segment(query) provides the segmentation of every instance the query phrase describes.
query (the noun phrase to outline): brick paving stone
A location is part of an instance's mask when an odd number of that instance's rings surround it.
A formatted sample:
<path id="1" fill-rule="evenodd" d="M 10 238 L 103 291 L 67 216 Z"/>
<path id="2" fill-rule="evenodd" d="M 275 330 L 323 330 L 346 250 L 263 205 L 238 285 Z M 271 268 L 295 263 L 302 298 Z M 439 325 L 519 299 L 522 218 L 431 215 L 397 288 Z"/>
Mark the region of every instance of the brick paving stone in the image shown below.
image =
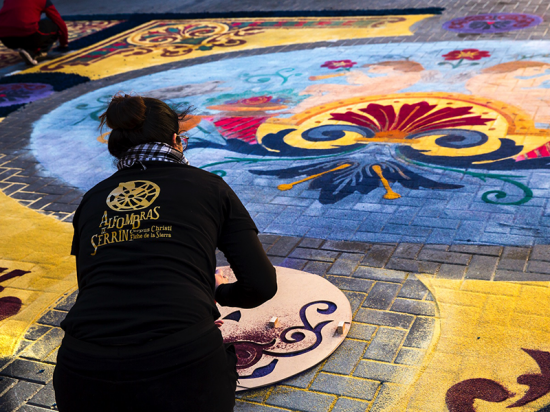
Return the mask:
<path id="1" fill-rule="evenodd" d="M 501 259 L 498 263 L 498 269 L 500 270 L 504 270 L 522 272 L 524 271 L 526 264 L 526 260 L 508 259 Z"/>
<path id="2" fill-rule="evenodd" d="M 23 340 L 21 341 L 20 341 L 16 351 L 17 356 L 18 355 L 22 352 L 29 346 L 34 342 L 31 341 Z"/>
<path id="3" fill-rule="evenodd" d="M 78 290 L 76 290 L 69 295 L 61 301 L 55 306 L 55 309 L 62 311 L 68 311 L 71 309 L 75 302 L 78 295 Z"/>
<path id="4" fill-rule="evenodd" d="M 18 192 L 12 194 L 11 197 L 18 200 L 32 200 L 32 201 L 40 199 L 43 195 L 35 193 L 19 191 L 16 191 Z"/>
<path id="5" fill-rule="evenodd" d="M 511 247 L 509 246 L 504 248 L 500 261 L 498 263 L 498 269 L 502 270 L 517 271 L 524 271 L 525 265 L 530 252 L 529 248 L 519 247 Z"/>
<path id="6" fill-rule="evenodd" d="M 376 282 L 373 287 L 369 292 L 362 306 L 369 308 L 374 309 L 389 309 L 401 287 L 401 285 L 389 283 L 381 282 Z"/>
<path id="7" fill-rule="evenodd" d="M 423 248 L 418 257 L 419 260 L 423 260 L 451 264 L 467 265 L 471 259 L 471 255 L 467 254 L 451 252 L 443 251 L 436 250 Z"/>
<path id="8" fill-rule="evenodd" d="M 426 273 L 431 274 L 435 273 L 438 269 L 440 265 L 434 262 L 426 262 L 409 259 L 404 259 L 396 258 L 392 257 L 389 261 L 386 266 L 389 269 L 401 271 L 405 271 L 417 273 Z"/>
<path id="9" fill-rule="evenodd" d="M 277 266 L 282 266 L 282 263 L 285 259 L 283 257 L 273 256 L 268 256 L 268 258 L 272 264 L 272 265 Z M 218 263 L 216 266 L 220 266 Z"/>
<path id="10" fill-rule="evenodd" d="M 43 193 L 53 195 L 64 195 L 73 190 L 75 189 L 66 186 L 62 186 L 57 184 L 49 184 L 40 188 L 40 192 Z"/>
<path id="11" fill-rule="evenodd" d="M 530 261 L 537 260 L 550 262 L 550 245 L 535 245 L 532 249 L 529 259 Z"/>
<path id="12" fill-rule="evenodd" d="M 488 256 L 484 256 L 474 255 L 471 260 L 466 273 L 466 279 L 490 280 L 495 272 L 498 260 L 498 257 Z"/>
<path id="13" fill-rule="evenodd" d="M 347 336 L 348 338 L 361 340 L 370 341 L 377 329 L 375 326 L 365 324 L 353 321 Z"/>
<path id="14" fill-rule="evenodd" d="M 331 263 L 325 262 L 313 261 L 309 261 L 302 270 L 306 272 L 315 274 L 320 275 L 325 275 L 331 266 Z"/>
<path id="15" fill-rule="evenodd" d="M 334 407 L 330 412 L 366 412 L 368 405 L 368 403 L 364 401 L 359 401 L 359 400 L 340 397 L 337 401 Z"/>
<path id="16" fill-rule="evenodd" d="M 426 249 L 426 250 L 430 249 L 433 250 L 448 251 L 450 247 L 450 245 L 444 244 L 426 244 L 424 245 L 423 246 L 423 250 Z"/>
<path id="17" fill-rule="evenodd" d="M 346 339 L 327 360 L 322 369 L 323 371 L 348 375 L 352 372 L 358 363 L 362 358 L 363 353 L 367 345 L 366 342 L 359 341 L 350 339 Z"/>
<path id="18" fill-rule="evenodd" d="M 324 373 L 322 372 L 317 376 L 310 389 L 316 391 L 338 395 L 347 396 L 354 398 L 368 400 L 372 400 L 374 397 L 380 384 L 377 382 L 346 376 Z"/>
<path id="19" fill-rule="evenodd" d="M 37 406 L 41 406 L 51 410 L 55 406 L 56 402 L 55 398 L 55 394 L 52 381 L 46 385 L 28 401 L 29 404 Z"/>
<path id="20" fill-rule="evenodd" d="M 280 266 L 298 270 L 302 270 L 306 265 L 309 262 L 306 260 L 300 259 L 286 258 L 284 259 L 283 259 L 279 265 Z"/>
<path id="21" fill-rule="evenodd" d="M 268 255 L 279 256 L 286 257 L 294 248 L 300 241 L 300 238 L 292 237 L 285 236 L 276 241 L 272 247 L 268 251 Z"/>
<path id="22" fill-rule="evenodd" d="M 395 363 L 400 364 L 413 366 L 420 365 L 424 358 L 426 352 L 422 350 L 414 349 L 403 347 L 399 352 L 395 360 Z"/>
<path id="23" fill-rule="evenodd" d="M 2 394 L 18 382 L 16 379 L 4 376 L 0 376 L 0 395 Z"/>
<path id="24" fill-rule="evenodd" d="M 392 362 L 395 357 L 406 334 L 406 331 L 381 327 L 380 327 L 376 333 L 375 337 L 369 345 L 363 357 L 366 359 L 376 360 L 388 362 Z"/>
<path id="25" fill-rule="evenodd" d="M 451 245 L 448 251 L 455 252 L 471 254 L 482 255 L 500 256 L 503 248 L 500 246 L 495 246 L 473 245 Z"/>
<path id="26" fill-rule="evenodd" d="M 72 204 L 65 204 L 60 202 L 61 199 L 56 199 L 56 202 L 52 203 L 50 203 L 42 208 L 44 209 L 42 210 L 70 213 L 74 212 L 76 208 L 76 206 Z"/>
<path id="27" fill-rule="evenodd" d="M 83 193 L 77 190 L 73 190 L 73 191 L 67 193 L 60 196 L 57 200 L 58 203 L 65 204 L 70 204 L 74 207 L 79 204 L 82 199 L 83 195 Z"/>
<path id="28" fill-rule="evenodd" d="M 391 257 L 396 257 L 408 259 L 415 259 L 418 254 L 422 248 L 422 244 L 402 243 L 397 246 L 397 247 Z"/>
<path id="29" fill-rule="evenodd" d="M 370 280 L 351 278 L 344 277 L 338 276 L 330 276 L 330 275 L 325 278 L 340 289 L 345 290 L 361 292 L 368 292 L 373 286 L 374 282 Z"/>
<path id="30" fill-rule="evenodd" d="M 532 272 L 544 274 L 549 274 L 550 276 L 550 262 L 542 261 L 529 261 L 527 265 L 527 272 Z"/>
<path id="31" fill-rule="evenodd" d="M 330 274 L 347 276 L 351 276 L 363 258 L 363 254 L 353 253 L 342 253 L 332 265 L 329 271 Z"/>
<path id="32" fill-rule="evenodd" d="M 44 363 L 20 359 L 16 359 L 0 371 L 0 375 L 13 377 L 27 380 L 32 382 L 45 384 L 51 380 L 54 367 Z"/>
<path id="33" fill-rule="evenodd" d="M 323 261 L 333 262 L 338 257 L 339 253 L 334 251 L 309 249 L 298 247 L 292 251 L 292 252 L 289 256 L 292 258 Z"/>
<path id="34" fill-rule="evenodd" d="M 408 329 L 414 321 L 415 317 L 411 315 L 370 309 L 360 308 L 355 318 L 356 321 L 369 324 L 382 326 L 386 326 L 404 329 Z"/>
<path id="35" fill-rule="evenodd" d="M 57 363 L 57 359 L 58 349 L 60 348 L 56 348 L 49 356 L 44 359 L 44 362 L 53 364 Z"/>
<path id="36" fill-rule="evenodd" d="M 272 393 L 268 398 L 266 402 L 267 404 L 299 411 L 308 412 L 320 412 L 329 411 L 332 404 L 336 397 L 332 395 L 328 395 L 295 389 L 282 387 L 276 387 Z"/>
<path id="37" fill-rule="evenodd" d="M 27 331 L 24 338 L 30 340 L 35 340 L 41 337 L 42 336 L 51 329 L 51 327 L 42 325 L 31 325 Z"/>
<path id="38" fill-rule="evenodd" d="M 56 200 L 60 197 L 56 195 L 45 195 L 40 199 L 36 201 L 31 204 L 32 209 L 39 210 L 52 203 L 56 202 Z"/>
<path id="39" fill-rule="evenodd" d="M 416 300 L 397 298 L 391 307 L 391 310 L 395 312 L 407 313 L 415 315 L 435 316 L 435 307 L 434 303 L 430 302 Z"/>
<path id="40" fill-rule="evenodd" d="M 348 300 L 349 301 L 352 313 L 355 313 L 361 306 L 365 299 L 367 295 L 364 293 L 355 292 L 347 291 L 343 291 L 344 294 Z"/>
<path id="41" fill-rule="evenodd" d="M 38 179 L 32 183 L 27 186 L 26 185 L 25 191 L 28 192 L 44 193 L 45 195 L 45 192 L 41 192 L 40 190 L 47 185 L 50 181 L 51 180 Z M 59 198 L 59 196 L 55 196 L 55 198 Z"/>
<path id="42" fill-rule="evenodd" d="M 550 281 L 550 275 L 543 274 L 537 273 L 529 273 L 512 271 L 500 270 L 495 271 L 494 281 L 540 281 L 545 282 Z"/>
<path id="43" fill-rule="evenodd" d="M 381 271 L 375 268 L 368 267 L 364 266 L 359 266 L 352 276 L 367 279 L 384 281 L 385 282 L 399 283 L 400 284 L 407 278 L 407 274 L 399 271 L 389 270 L 385 270 Z"/>
<path id="44" fill-rule="evenodd" d="M 276 241 L 280 239 L 280 236 L 277 235 L 263 234 L 260 233 L 258 236 L 261 242 L 264 246 L 267 245 L 273 245 Z"/>
<path id="45" fill-rule="evenodd" d="M 362 360 L 353 374 L 355 376 L 361 377 L 372 380 L 382 382 L 390 382 L 404 384 L 408 384 L 413 380 L 416 369 L 411 367 L 386 363 L 372 361 L 370 360 Z"/>
<path id="46" fill-rule="evenodd" d="M 379 268 L 383 267 L 389 259 L 395 248 L 395 246 L 381 245 L 373 245 L 366 254 L 361 264 L 365 266 L 375 267 Z"/>
<path id="47" fill-rule="evenodd" d="M 323 239 L 304 238 L 299 244 L 299 247 L 306 248 L 311 248 L 316 249 L 320 247 L 324 241 Z"/>
<path id="48" fill-rule="evenodd" d="M 428 292 L 425 286 L 418 279 L 412 278 L 408 278 L 402 286 L 397 296 L 397 297 L 421 300 L 425 298 Z"/>
<path id="49" fill-rule="evenodd" d="M 344 252 L 348 252 L 352 253 L 354 252 L 364 254 L 371 246 L 370 244 L 357 242 L 341 241 L 336 241 L 328 240 L 320 247 L 323 249 L 339 251 Z"/>
<path id="50" fill-rule="evenodd" d="M 433 334 L 435 323 L 435 318 L 430 318 L 418 316 L 415 320 L 402 346 L 408 347 L 426 349 L 430 345 Z"/>
<path id="51" fill-rule="evenodd" d="M 41 389 L 43 386 L 39 384 L 31 382 L 23 381 L 19 381 L 0 397 L 0 412 L 10 412 L 14 411 Z"/>
<path id="52" fill-rule="evenodd" d="M 37 360 L 42 360 L 56 348 L 59 347 L 63 338 L 64 334 L 63 330 L 59 328 L 53 328 L 38 339 L 31 345 L 30 345 L 23 351 L 19 354 L 20 357 L 32 359 Z"/>
<path id="53" fill-rule="evenodd" d="M 280 383 L 284 384 L 284 385 L 296 387 L 300 388 L 305 389 L 309 387 L 321 368 L 321 365 L 318 365 L 309 369 L 295 376 L 285 380 Z"/>
<path id="54" fill-rule="evenodd" d="M 41 317 L 38 321 L 39 324 L 42 324 L 54 326 L 59 326 L 61 321 L 65 319 L 67 312 L 63 311 L 51 310 Z"/>
<path id="55" fill-rule="evenodd" d="M 450 264 L 442 264 L 439 269 L 437 273 L 436 277 L 440 279 L 453 279 L 458 280 L 463 278 L 467 269 L 467 266 L 454 265 Z"/>

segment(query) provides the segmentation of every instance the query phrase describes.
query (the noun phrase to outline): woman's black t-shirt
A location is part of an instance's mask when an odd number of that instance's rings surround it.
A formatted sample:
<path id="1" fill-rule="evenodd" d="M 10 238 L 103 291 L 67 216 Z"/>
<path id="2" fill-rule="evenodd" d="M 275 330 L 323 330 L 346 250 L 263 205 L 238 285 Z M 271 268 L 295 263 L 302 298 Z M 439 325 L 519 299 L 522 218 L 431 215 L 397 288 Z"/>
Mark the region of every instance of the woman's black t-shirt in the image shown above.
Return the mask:
<path id="1" fill-rule="evenodd" d="M 72 252 L 77 258 L 77 267 L 79 294 L 75 304 L 61 325 L 68 334 L 80 340 L 107 345 L 139 344 L 175 333 L 207 318 L 216 319 L 219 315 L 215 303 L 216 297 L 221 305 L 237 305 L 228 298 L 232 285 L 221 285 L 215 295 L 215 247 L 228 243 L 242 231 L 258 231 L 250 216 L 231 188 L 218 176 L 190 166 L 164 162 L 144 162 L 145 170 L 140 165 L 119 171 L 87 192 L 76 212 L 73 223 L 75 231 Z M 268 282 L 275 283 L 274 271 L 265 275 Z"/>

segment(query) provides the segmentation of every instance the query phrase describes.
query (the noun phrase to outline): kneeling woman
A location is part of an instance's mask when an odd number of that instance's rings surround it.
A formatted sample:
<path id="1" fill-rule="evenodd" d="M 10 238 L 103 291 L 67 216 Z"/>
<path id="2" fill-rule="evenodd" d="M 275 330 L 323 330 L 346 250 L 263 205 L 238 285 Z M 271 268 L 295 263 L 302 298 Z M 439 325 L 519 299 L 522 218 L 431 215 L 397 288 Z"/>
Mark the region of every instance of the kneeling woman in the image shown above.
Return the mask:
<path id="1" fill-rule="evenodd" d="M 100 120 L 112 129 L 108 145 L 109 151 L 118 161 L 118 171 L 86 193 L 74 217 L 74 236 L 72 252 L 76 257 L 79 294 L 75 304 L 61 325 L 66 334 L 59 351 L 53 380 L 59 412 L 189 411 L 220 412 L 233 411 L 237 376 L 234 348 L 225 346 L 215 322 L 219 315 L 215 301 L 222 305 L 252 308 L 272 298 L 277 290 L 275 272 L 257 237 L 257 230 L 247 211 L 229 186 L 218 176 L 188 165 L 183 153 L 183 144 L 178 134 L 183 118 L 160 100 L 136 96 L 116 95 Z M 237 278 L 237 282 L 230 284 L 216 274 L 215 247 L 223 251 Z"/>

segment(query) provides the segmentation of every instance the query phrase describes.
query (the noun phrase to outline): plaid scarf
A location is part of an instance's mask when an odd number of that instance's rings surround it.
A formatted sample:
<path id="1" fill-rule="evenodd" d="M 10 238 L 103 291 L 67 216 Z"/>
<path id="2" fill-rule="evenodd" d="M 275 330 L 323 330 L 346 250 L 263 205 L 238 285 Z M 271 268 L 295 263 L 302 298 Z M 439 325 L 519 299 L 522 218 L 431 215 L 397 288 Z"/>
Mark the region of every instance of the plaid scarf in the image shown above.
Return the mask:
<path id="1" fill-rule="evenodd" d="M 144 161 L 159 161 L 179 163 L 188 165 L 189 163 L 182 152 L 177 151 L 171 146 L 167 144 L 158 142 L 148 143 L 135 146 L 126 151 L 122 157 L 118 161 L 117 166 L 118 170 L 131 167 L 136 163 Z"/>

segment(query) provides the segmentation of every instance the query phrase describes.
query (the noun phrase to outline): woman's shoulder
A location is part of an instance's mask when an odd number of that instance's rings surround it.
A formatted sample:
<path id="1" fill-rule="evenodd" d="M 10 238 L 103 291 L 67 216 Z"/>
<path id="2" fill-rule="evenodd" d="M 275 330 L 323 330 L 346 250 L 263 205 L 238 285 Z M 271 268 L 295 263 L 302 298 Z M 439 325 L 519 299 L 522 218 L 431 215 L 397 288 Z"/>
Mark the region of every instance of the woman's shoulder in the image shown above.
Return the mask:
<path id="1" fill-rule="evenodd" d="M 152 162 L 146 165 L 146 170 L 136 168 L 124 169 L 118 171 L 109 177 L 97 183 L 84 194 L 83 199 L 114 186 L 118 186 L 123 183 L 152 180 L 154 183 L 163 185 L 172 183 L 177 184 L 182 180 L 187 180 L 191 177 L 193 182 L 200 185 L 203 184 L 227 187 L 227 184 L 221 176 L 203 169 L 189 165 L 176 164 L 170 163 Z"/>

